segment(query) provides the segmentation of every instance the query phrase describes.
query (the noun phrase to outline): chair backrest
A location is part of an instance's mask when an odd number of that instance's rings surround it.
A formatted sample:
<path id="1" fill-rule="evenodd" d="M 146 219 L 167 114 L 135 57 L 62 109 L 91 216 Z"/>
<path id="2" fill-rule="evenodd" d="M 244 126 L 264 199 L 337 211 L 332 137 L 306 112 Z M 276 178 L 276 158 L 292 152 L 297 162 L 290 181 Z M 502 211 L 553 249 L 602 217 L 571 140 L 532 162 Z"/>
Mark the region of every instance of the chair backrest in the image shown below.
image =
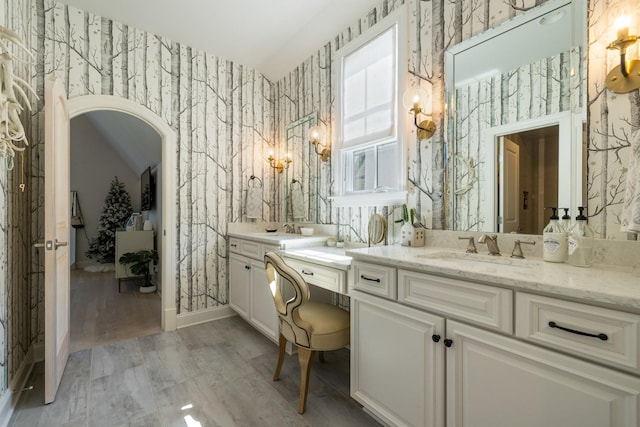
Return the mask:
<path id="1" fill-rule="evenodd" d="M 274 252 L 267 252 L 264 257 L 266 273 L 268 282 L 280 321 L 280 333 L 284 335 L 287 340 L 304 347 L 310 347 L 311 325 L 301 319 L 298 313 L 299 308 L 309 300 L 309 288 L 303 277 L 294 269 L 285 263 L 283 259 L 279 255 Z M 284 281 L 290 283 L 294 293 L 293 297 L 288 300 L 284 300 L 283 289 Z"/>

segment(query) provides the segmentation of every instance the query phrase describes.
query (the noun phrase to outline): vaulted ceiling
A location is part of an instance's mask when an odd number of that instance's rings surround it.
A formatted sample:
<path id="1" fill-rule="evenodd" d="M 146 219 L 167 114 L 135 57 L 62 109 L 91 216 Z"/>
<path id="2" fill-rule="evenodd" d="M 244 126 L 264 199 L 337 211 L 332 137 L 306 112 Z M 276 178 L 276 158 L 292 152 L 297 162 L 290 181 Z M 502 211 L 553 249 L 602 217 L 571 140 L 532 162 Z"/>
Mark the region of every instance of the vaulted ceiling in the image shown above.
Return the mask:
<path id="1" fill-rule="evenodd" d="M 331 39 L 380 3 L 378 0 L 159 0 L 61 0 L 62 3 L 150 32 L 256 69 L 272 81 L 278 80 L 305 60 Z"/>

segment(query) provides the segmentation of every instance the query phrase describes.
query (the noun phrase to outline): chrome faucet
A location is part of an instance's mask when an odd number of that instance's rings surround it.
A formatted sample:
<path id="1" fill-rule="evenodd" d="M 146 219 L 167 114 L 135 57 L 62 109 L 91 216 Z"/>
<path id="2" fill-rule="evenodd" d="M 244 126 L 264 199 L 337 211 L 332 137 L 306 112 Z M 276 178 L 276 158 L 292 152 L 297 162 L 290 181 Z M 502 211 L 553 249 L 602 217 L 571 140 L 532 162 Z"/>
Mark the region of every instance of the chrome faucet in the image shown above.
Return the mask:
<path id="1" fill-rule="evenodd" d="M 527 241 L 515 240 L 514 243 L 514 248 L 513 248 L 511 257 L 514 258 L 524 259 L 524 255 L 522 251 L 521 244 L 524 244 L 535 245 L 535 241 Z"/>
<path id="2" fill-rule="evenodd" d="M 283 226 L 285 229 L 285 233 L 292 234 L 294 234 L 296 229 L 294 224 L 288 224 L 287 223 L 283 224 Z"/>
<path id="3" fill-rule="evenodd" d="M 489 255 L 499 256 L 501 255 L 497 240 L 497 235 L 492 235 L 482 234 L 478 239 L 478 243 L 486 243 L 489 251 Z"/>
<path id="4" fill-rule="evenodd" d="M 468 239 L 468 243 L 466 251 L 466 253 L 477 253 L 477 250 L 474 241 L 474 237 L 472 236 L 470 237 L 459 237 L 459 240 L 464 240 Z"/>

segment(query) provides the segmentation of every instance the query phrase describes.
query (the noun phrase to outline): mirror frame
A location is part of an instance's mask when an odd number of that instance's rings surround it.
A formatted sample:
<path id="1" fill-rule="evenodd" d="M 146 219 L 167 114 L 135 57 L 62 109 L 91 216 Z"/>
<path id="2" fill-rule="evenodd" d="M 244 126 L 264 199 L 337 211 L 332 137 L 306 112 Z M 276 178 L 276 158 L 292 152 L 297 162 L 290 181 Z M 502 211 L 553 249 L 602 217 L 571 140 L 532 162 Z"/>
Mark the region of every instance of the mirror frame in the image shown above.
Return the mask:
<path id="1" fill-rule="evenodd" d="M 586 34 L 587 30 L 586 5 L 583 0 L 550 0 L 545 3 L 451 47 L 445 50 L 444 56 L 445 70 L 445 161 L 444 212 L 446 229 L 455 230 L 455 216 L 448 213 L 456 210 L 456 193 L 455 189 L 456 165 L 454 158 L 456 151 L 456 121 L 455 57 L 459 54 L 528 22 L 535 20 L 556 9 L 569 5 L 571 9 L 571 32 L 570 63 L 573 69 L 576 56 L 572 53 L 580 42 L 585 43 L 578 57 L 580 61 L 586 61 Z M 570 162 L 568 180 L 558 180 L 558 203 L 570 207 L 571 214 L 577 213 L 577 207 L 582 206 L 584 190 L 584 176 L 587 172 L 583 167 L 583 122 L 586 122 L 586 101 L 577 107 L 574 101 L 580 90 L 586 92 L 586 74 L 585 81 L 578 85 L 570 84 L 570 94 L 571 102 L 569 110 L 554 114 L 494 127 L 484 132 L 481 141 L 486 142 L 490 137 L 492 145 L 489 152 L 492 157 L 485 167 L 493 166 L 484 183 L 477 179 L 478 185 L 492 186 L 494 194 L 497 183 L 495 167 L 496 159 L 496 145 L 495 136 L 506 134 L 499 129 L 510 129 L 527 130 L 547 124 L 551 125 L 564 123 L 564 129 L 568 128 L 568 133 L 560 134 L 559 160 L 569 156 Z M 486 203 L 484 210 L 485 214 L 493 212 L 493 221 L 486 220 L 483 227 L 478 226 L 477 231 L 486 231 L 495 232 L 495 220 L 497 213 L 496 196 L 491 203 Z M 569 141 L 562 142 L 568 135 Z M 578 28 L 581 36 L 576 36 Z"/>

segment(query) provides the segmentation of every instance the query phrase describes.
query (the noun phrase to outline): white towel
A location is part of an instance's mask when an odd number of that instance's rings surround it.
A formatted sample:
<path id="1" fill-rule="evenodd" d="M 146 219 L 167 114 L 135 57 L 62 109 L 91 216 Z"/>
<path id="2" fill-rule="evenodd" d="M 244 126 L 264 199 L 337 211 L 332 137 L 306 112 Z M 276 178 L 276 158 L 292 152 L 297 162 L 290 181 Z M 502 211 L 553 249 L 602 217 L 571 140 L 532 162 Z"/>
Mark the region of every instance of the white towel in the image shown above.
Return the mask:
<path id="1" fill-rule="evenodd" d="M 301 185 L 299 181 L 293 181 L 290 186 L 291 209 L 293 220 L 305 220 L 304 197 Z"/>
<path id="2" fill-rule="evenodd" d="M 633 135 L 631 143 L 631 156 L 628 167 L 627 174 L 625 194 L 623 206 L 621 214 L 621 230 L 625 232 L 640 233 L 640 130 Z"/>
<path id="3" fill-rule="evenodd" d="M 246 219 L 262 219 L 262 210 L 263 206 L 262 199 L 262 187 L 255 186 L 247 188 L 246 209 Z"/>

